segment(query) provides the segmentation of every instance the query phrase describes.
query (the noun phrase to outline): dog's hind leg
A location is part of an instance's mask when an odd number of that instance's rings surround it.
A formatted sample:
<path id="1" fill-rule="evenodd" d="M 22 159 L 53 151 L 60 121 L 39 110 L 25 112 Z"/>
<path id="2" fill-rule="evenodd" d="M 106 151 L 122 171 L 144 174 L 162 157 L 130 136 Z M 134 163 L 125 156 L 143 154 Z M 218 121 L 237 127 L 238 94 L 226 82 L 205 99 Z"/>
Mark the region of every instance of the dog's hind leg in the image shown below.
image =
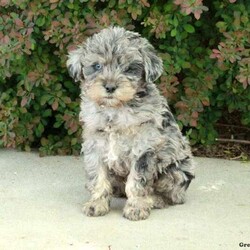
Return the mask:
<path id="1" fill-rule="evenodd" d="M 180 163 L 174 163 L 168 166 L 167 167 L 165 171 L 159 177 L 159 178 L 155 184 L 154 187 L 156 191 L 162 194 L 169 205 L 179 204 L 183 204 L 185 201 L 185 197 L 186 191 L 194 176 L 192 169 L 193 169 L 193 164 L 192 160 L 188 157 L 178 162 Z"/>

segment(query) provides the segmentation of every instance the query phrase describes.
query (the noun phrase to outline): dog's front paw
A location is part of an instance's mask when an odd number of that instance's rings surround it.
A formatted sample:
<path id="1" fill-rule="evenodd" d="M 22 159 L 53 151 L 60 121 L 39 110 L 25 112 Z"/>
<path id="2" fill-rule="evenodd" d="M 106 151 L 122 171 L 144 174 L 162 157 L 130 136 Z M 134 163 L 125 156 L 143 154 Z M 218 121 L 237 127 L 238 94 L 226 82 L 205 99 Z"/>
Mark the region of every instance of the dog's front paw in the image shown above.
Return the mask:
<path id="1" fill-rule="evenodd" d="M 84 204 L 83 209 L 84 214 L 86 214 L 88 216 L 94 216 L 92 217 L 102 216 L 108 213 L 109 211 L 109 202 L 105 200 L 93 200 Z"/>
<path id="2" fill-rule="evenodd" d="M 137 207 L 127 204 L 124 209 L 123 214 L 124 217 L 128 219 L 133 221 L 144 220 L 148 218 L 150 214 L 151 208 L 149 207 Z"/>
<path id="3" fill-rule="evenodd" d="M 162 197 L 158 195 L 154 195 L 152 196 L 153 204 L 153 208 L 160 209 L 165 208 L 167 205 Z"/>

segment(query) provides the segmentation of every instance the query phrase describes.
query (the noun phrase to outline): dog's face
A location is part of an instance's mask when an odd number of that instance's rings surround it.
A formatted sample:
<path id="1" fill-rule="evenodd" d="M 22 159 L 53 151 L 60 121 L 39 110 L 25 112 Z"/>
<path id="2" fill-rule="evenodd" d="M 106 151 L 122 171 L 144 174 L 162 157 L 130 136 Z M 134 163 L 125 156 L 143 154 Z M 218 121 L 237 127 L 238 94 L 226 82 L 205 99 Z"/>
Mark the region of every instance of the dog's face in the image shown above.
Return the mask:
<path id="1" fill-rule="evenodd" d="M 118 107 L 128 102 L 137 97 L 146 95 L 147 84 L 153 83 L 162 73 L 162 62 L 160 58 L 156 56 L 153 46 L 145 39 L 141 37 L 138 33 L 127 31 L 125 29 L 117 27 L 110 27 L 87 39 L 86 43 L 70 53 L 67 63 L 68 68 L 71 75 L 76 81 L 81 81 L 86 96 L 98 104 L 113 107 Z"/>

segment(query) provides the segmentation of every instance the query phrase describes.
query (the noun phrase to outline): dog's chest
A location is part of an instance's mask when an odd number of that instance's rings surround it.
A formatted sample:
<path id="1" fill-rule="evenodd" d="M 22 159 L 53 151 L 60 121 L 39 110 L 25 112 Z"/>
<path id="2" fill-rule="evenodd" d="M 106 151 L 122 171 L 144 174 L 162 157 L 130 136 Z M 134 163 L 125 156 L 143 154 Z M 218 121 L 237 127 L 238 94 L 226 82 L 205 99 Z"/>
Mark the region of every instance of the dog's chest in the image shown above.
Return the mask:
<path id="1" fill-rule="evenodd" d="M 110 109 L 111 110 L 105 110 L 94 112 L 93 113 L 85 109 L 84 114 L 84 120 L 86 129 L 92 131 L 94 137 L 101 142 L 100 144 L 105 146 L 102 148 L 100 148 L 100 153 L 102 154 L 103 160 L 108 166 L 111 169 L 117 174 L 121 176 L 125 176 L 129 173 L 134 157 L 133 151 L 136 146 L 135 140 L 135 136 L 137 136 L 140 128 L 140 122 L 141 122 L 137 116 L 133 111 L 125 109 L 119 111 Z M 88 133 L 88 137 L 90 136 Z"/>
<path id="2" fill-rule="evenodd" d="M 107 164 L 110 169 L 111 169 L 117 174 L 121 176 L 126 176 L 129 172 L 131 167 L 131 163 L 133 158 L 132 150 L 134 146 L 134 141 L 133 139 L 138 128 L 135 123 L 136 118 L 125 112 L 123 114 L 111 113 L 107 113 L 104 119 L 104 125 L 101 131 L 106 142 L 106 146 L 104 156 L 104 160 Z"/>
<path id="3" fill-rule="evenodd" d="M 131 167 L 132 157 L 131 150 L 133 147 L 131 139 L 127 136 L 124 136 L 120 134 L 113 132 L 111 132 L 106 135 L 106 145 L 103 157 L 104 162 L 106 163 L 109 168 L 113 170 L 116 174 L 122 176 L 126 176 L 129 172 Z"/>
<path id="4" fill-rule="evenodd" d="M 110 108 L 98 109 L 93 105 L 88 105 L 89 103 L 86 105 L 82 106 L 82 111 L 80 115 L 81 120 L 83 121 L 85 125 L 84 140 L 91 141 L 98 146 L 97 150 L 102 159 L 107 165 L 111 169 L 118 175 L 125 176 L 129 173 L 130 169 L 139 157 L 152 146 L 158 143 L 157 137 L 159 137 L 159 131 L 155 129 L 153 113 L 148 112 L 146 113 L 142 111 L 129 108 L 113 109 Z"/>

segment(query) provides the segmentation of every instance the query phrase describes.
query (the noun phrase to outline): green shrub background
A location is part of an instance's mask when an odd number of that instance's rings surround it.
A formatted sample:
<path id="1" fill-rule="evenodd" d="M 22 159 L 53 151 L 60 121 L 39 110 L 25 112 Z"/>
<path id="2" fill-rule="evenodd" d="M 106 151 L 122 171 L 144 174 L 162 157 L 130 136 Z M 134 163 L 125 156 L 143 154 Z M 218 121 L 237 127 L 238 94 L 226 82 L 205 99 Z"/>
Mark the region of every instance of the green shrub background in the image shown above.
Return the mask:
<path id="1" fill-rule="evenodd" d="M 32 147 L 37 147 L 42 155 L 59 154 L 80 154 L 81 127 L 78 121 L 79 105 L 79 84 L 72 81 L 69 76 L 65 65 L 68 51 L 74 48 L 92 34 L 109 25 L 119 25 L 131 30 L 139 32 L 151 41 L 164 61 L 165 72 L 158 82 L 159 89 L 168 100 L 181 127 L 188 136 L 192 144 L 198 143 L 207 144 L 213 143 L 218 135 L 214 124 L 221 119 L 233 113 L 237 113 L 240 124 L 250 125 L 250 6 L 249 1 L 237 0 L 177 0 L 173 1 L 125 0 L 93 1 L 81 0 L 77 1 L 49 0 L 34 1 L 26 0 L 0 0 L 0 147 L 19 148 L 29 151 Z"/>

